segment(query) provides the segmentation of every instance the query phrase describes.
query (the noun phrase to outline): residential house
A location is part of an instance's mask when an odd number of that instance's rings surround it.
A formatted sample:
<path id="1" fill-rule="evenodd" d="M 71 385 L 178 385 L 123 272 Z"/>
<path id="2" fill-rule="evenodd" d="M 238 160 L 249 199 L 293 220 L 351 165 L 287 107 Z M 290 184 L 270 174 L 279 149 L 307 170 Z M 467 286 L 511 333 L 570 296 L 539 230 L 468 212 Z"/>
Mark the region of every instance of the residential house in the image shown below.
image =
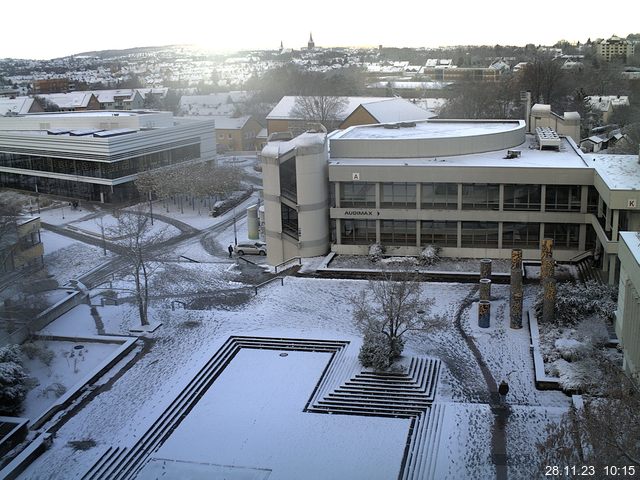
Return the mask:
<path id="1" fill-rule="evenodd" d="M 63 93 L 53 94 L 37 95 L 46 102 L 49 102 L 53 104 L 62 112 L 82 111 L 95 110 L 100 110 L 100 103 L 95 95 L 90 92 L 74 92 L 70 93 Z"/>
<path id="2" fill-rule="evenodd" d="M 42 262 L 44 251 L 40 235 L 40 217 L 28 217 L 20 216 L 13 218 L 1 218 L 2 222 L 0 240 L 0 274 L 5 274 L 26 266 L 34 265 Z"/>
<path id="3" fill-rule="evenodd" d="M 425 110 L 405 99 L 397 97 L 344 97 L 345 101 L 344 107 L 335 113 L 335 123 L 338 129 L 343 129 L 355 125 L 396 122 L 405 122 L 428 119 L 434 117 L 435 113 Z M 284 96 L 266 117 L 268 133 L 270 135 L 276 132 L 292 132 L 296 134 L 306 130 L 310 123 L 314 123 L 314 119 L 306 118 L 296 107 L 297 96 Z"/>
<path id="4" fill-rule="evenodd" d="M 0 98 L 0 115 L 12 115 L 41 112 L 44 111 L 42 106 L 35 98 L 24 96 L 11 98 Z"/>
<path id="5" fill-rule="evenodd" d="M 260 141 L 257 137 L 263 128 L 252 116 L 231 117 L 223 116 L 212 116 L 207 118 L 215 119 L 215 127 L 217 139 L 218 152 L 233 151 L 256 151 L 260 146 Z"/>

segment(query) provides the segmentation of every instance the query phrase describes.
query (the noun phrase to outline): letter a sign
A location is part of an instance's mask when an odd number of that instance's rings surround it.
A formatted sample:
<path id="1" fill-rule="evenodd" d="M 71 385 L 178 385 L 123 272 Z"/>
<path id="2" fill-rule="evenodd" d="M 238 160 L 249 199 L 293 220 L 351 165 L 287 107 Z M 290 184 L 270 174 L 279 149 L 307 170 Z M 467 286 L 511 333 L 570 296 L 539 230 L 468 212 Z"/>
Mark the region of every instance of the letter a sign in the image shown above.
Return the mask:
<path id="1" fill-rule="evenodd" d="M 360 173 L 356 172 L 353 172 L 352 175 L 352 180 L 355 181 L 359 181 L 360 179 Z"/>

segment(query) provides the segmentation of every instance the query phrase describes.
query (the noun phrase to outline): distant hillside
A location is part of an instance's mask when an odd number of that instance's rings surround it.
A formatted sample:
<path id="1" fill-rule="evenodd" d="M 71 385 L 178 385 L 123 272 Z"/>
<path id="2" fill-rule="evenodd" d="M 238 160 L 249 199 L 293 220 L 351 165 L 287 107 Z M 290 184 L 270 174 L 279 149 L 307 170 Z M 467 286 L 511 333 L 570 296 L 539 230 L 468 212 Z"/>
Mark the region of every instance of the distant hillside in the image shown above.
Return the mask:
<path id="1" fill-rule="evenodd" d="M 75 56 L 88 56 L 102 58 L 106 58 L 110 57 L 132 55 L 144 53 L 153 53 L 169 49 L 185 47 L 187 45 L 167 45 L 163 46 L 157 46 L 137 47 L 125 49 L 115 49 L 83 52 L 72 55 Z"/>

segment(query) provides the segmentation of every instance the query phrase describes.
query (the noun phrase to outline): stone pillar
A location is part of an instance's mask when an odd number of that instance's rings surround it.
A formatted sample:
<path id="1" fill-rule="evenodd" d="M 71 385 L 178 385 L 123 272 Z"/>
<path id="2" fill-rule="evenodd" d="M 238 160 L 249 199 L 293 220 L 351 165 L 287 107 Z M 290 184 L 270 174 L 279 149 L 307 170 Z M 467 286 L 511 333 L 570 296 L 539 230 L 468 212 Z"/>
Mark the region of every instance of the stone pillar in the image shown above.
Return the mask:
<path id="1" fill-rule="evenodd" d="M 517 329 L 522 328 L 523 287 L 522 268 L 522 249 L 513 249 L 511 253 L 510 287 L 510 327 Z"/>
<path id="2" fill-rule="evenodd" d="M 491 259 L 485 259 L 487 258 L 480 260 L 480 278 L 484 278 L 491 279 L 492 261 Z"/>
<path id="3" fill-rule="evenodd" d="M 553 239 L 546 238 L 542 240 L 541 255 L 540 283 L 544 284 L 545 279 L 554 277 L 554 273 L 553 246 Z"/>
<path id="4" fill-rule="evenodd" d="M 485 300 L 481 300 L 478 305 L 478 323 L 479 327 L 484 328 L 488 328 L 490 325 L 490 302 Z"/>
<path id="5" fill-rule="evenodd" d="M 543 312 L 542 319 L 543 317 L 543 322 L 548 323 L 552 322 L 555 318 L 555 313 L 556 295 L 557 289 L 556 282 L 555 278 L 548 278 L 544 280 L 543 289 Z"/>
<path id="6" fill-rule="evenodd" d="M 491 293 L 491 289 L 492 281 L 487 278 L 483 278 L 479 280 L 480 286 L 480 300 L 490 301 Z"/>

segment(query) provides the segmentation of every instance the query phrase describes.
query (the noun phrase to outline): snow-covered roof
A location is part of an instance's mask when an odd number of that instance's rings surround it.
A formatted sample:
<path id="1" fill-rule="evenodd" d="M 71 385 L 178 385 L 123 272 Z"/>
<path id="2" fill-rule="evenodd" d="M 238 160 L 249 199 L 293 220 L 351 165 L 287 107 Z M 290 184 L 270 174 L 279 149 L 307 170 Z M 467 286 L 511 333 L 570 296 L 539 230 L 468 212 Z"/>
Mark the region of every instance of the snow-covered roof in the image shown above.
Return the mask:
<path id="1" fill-rule="evenodd" d="M 369 165 L 382 166 L 429 166 L 436 167 L 440 166 L 447 167 L 455 166 L 484 167 L 513 167 L 536 168 L 568 168 L 585 169 L 589 168 L 580 155 L 570 145 L 567 139 L 563 137 L 560 151 L 539 150 L 534 139 L 533 135 L 527 135 L 524 143 L 512 148 L 521 152 L 519 157 L 511 159 L 504 159 L 506 150 L 442 157 L 418 157 L 384 158 L 367 157 L 361 158 L 331 157 L 329 164 L 334 165 L 365 166 Z"/>
<path id="2" fill-rule="evenodd" d="M 338 120 L 343 121 L 357 109 L 361 105 L 380 123 L 403 121 L 408 121 L 431 118 L 434 114 L 425 110 L 402 98 L 394 97 L 344 97 L 348 103 L 338 116 Z M 269 120 L 281 119 L 288 120 L 304 120 L 303 118 L 299 118 L 291 113 L 294 108 L 297 96 L 284 96 L 269 114 L 266 118 Z"/>
<path id="3" fill-rule="evenodd" d="M 590 105 L 592 109 L 604 112 L 608 111 L 610 107 L 615 108 L 621 106 L 628 106 L 630 105 L 628 96 L 613 95 L 609 96 L 591 96 L 585 97 L 585 102 Z"/>
<path id="4" fill-rule="evenodd" d="M 115 90 L 97 90 L 92 92 L 97 98 L 100 103 L 113 103 L 116 97 L 127 97 L 126 101 L 132 101 L 135 96 L 136 92 L 134 89 L 117 89 Z"/>
<path id="5" fill-rule="evenodd" d="M 12 99 L 8 98 L 0 98 L 0 115 L 5 115 L 6 113 L 23 114 L 29 113 L 34 101 L 34 99 L 30 97 L 22 96 L 24 97 L 17 97 Z"/>
<path id="6" fill-rule="evenodd" d="M 638 161 L 638 155 L 620 155 L 598 154 L 585 154 L 585 158 L 589 164 L 593 165 L 600 176 L 605 182 L 610 190 L 640 190 L 640 164 Z"/>
<path id="7" fill-rule="evenodd" d="M 428 119 L 437 115 L 432 112 L 423 109 L 409 101 L 396 97 L 373 102 L 363 103 L 362 106 L 365 109 L 380 123 L 413 121 Z"/>
<path id="8" fill-rule="evenodd" d="M 69 93 L 42 94 L 38 96 L 43 98 L 55 104 L 61 109 L 70 108 L 83 108 L 88 106 L 93 96 L 92 92 L 73 92 Z"/>
<path id="9" fill-rule="evenodd" d="M 621 238 L 628 247 L 630 252 L 634 257 L 637 263 L 640 264 L 640 232 L 620 232 L 619 234 Z"/>
<path id="10" fill-rule="evenodd" d="M 268 135 L 268 131 L 267 128 L 262 128 L 256 136 L 256 138 L 263 139 L 267 139 Z"/>
<path id="11" fill-rule="evenodd" d="M 488 134 L 511 131 L 517 129 L 521 126 L 519 121 L 431 121 L 417 123 L 413 126 L 404 128 L 386 128 L 380 125 L 359 126 L 347 130 L 334 136 L 333 138 L 348 139 L 414 139 L 447 138 L 454 140 L 459 137 L 478 136 Z"/>
<path id="12" fill-rule="evenodd" d="M 207 118 L 215 119 L 215 126 L 216 130 L 237 130 L 242 129 L 252 116 L 243 116 L 234 118 L 220 115 L 214 115 Z"/>

